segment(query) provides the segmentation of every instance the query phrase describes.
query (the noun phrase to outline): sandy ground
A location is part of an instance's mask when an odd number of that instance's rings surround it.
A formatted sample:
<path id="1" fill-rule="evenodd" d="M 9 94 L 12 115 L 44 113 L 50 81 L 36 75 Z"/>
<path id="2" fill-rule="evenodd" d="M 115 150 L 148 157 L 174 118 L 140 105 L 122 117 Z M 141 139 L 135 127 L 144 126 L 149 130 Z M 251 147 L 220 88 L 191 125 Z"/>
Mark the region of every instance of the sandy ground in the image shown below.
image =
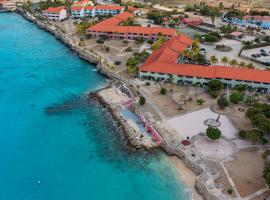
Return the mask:
<path id="1" fill-rule="evenodd" d="M 169 159 L 173 166 L 175 167 L 180 179 L 185 183 L 188 188 L 192 190 L 193 199 L 196 200 L 202 200 L 202 198 L 197 192 L 194 186 L 197 176 L 188 168 L 187 168 L 182 160 L 174 156 L 170 157 L 169 158 Z"/>
<path id="2" fill-rule="evenodd" d="M 191 138 L 196 135 L 200 133 L 205 133 L 207 127 L 204 123 L 205 120 L 210 118 L 215 119 L 217 119 L 218 115 L 210 110 L 210 108 L 205 108 L 200 110 L 183 115 L 175 117 L 172 118 L 168 120 L 168 124 L 173 127 L 177 131 L 179 135 L 186 138 L 188 136 Z M 218 127 L 221 131 L 223 136 L 230 139 L 235 137 L 235 133 L 237 132 L 233 125 L 225 115 L 220 115 L 220 119 L 219 120 L 221 124 L 220 127 Z"/>
<path id="3" fill-rule="evenodd" d="M 233 153 L 233 148 L 229 142 L 223 139 L 219 139 L 215 141 L 211 141 L 206 137 L 201 137 L 195 141 L 194 144 L 195 147 L 203 157 L 220 161 L 225 159 Z"/>
<path id="4" fill-rule="evenodd" d="M 224 163 L 224 164 L 230 175 L 233 181 L 234 182 L 239 193 L 242 197 L 245 197 L 265 187 L 265 181 L 262 176 L 262 174 L 264 167 L 264 163 L 260 152 L 256 150 L 242 150 L 244 151 L 240 151 L 239 155 L 232 161 Z"/>

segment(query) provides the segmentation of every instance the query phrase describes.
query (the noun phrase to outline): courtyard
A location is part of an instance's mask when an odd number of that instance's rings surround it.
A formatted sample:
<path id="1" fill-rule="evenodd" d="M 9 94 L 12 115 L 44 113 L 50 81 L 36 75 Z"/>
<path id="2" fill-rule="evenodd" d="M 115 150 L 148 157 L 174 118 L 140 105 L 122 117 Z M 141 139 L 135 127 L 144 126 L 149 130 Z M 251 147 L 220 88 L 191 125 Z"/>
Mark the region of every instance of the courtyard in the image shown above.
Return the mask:
<path id="1" fill-rule="evenodd" d="M 215 113 L 208 107 L 197 111 L 188 113 L 180 116 L 173 117 L 169 119 L 168 118 L 168 123 L 171 127 L 175 129 L 179 136 L 183 138 L 188 138 L 186 137 L 192 138 L 197 135 L 201 133 L 204 133 L 208 126 L 204 124 L 205 120 L 210 119 L 218 119 L 220 123 L 220 127 L 218 127 L 225 138 L 230 139 L 235 138 L 235 134 L 238 132 L 228 118 L 224 115 L 219 115 Z"/>

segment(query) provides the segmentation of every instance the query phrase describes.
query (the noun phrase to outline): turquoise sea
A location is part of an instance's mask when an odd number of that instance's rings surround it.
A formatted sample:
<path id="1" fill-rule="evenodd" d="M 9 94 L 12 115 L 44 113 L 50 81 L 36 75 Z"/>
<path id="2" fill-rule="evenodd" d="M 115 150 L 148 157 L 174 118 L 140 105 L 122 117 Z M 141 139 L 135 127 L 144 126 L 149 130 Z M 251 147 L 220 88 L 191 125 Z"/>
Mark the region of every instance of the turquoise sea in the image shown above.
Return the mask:
<path id="1" fill-rule="evenodd" d="M 9 13 L 0 13 L 0 20 L 0 156 L 0 200 L 128 200 L 188 200 L 188 195 L 183 184 L 174 177 L 174 170 L 170 166 L 163 153 L 136 152 L 125 148 L 125 140 L 108 112 L 96 102 L 90 102 L 85 99 L 86 92 L 95 90 L 102 87 L 106 83 L 107 79 L 96 72 L 92 66 L 76 56 L 65 46 L 48 33 L 41 30 L 18 15 Z"/>

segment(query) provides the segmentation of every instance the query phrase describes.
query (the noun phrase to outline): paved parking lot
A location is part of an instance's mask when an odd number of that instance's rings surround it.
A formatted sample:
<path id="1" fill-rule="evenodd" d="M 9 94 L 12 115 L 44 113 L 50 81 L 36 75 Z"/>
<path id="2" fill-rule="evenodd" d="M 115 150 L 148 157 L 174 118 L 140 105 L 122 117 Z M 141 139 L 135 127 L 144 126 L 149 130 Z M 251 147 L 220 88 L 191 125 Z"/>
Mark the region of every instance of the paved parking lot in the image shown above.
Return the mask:
<path id="1" fill-rule="evenodd" d="M 248 57 L 252 59 L 258 60 L 260 62 L 269 62 L 270 64 L 270 46 L 266 46 L 268 47 L 263 47 L 247 50 L 246 50 L 242 52 L 242 56 Z M 263 53 L 259 50 L 264 49 L 265 51 L 266 53 L 267 51 L 268 56 L 262 56 L 261 53 Z M 253 55 L 251 54 L 260 54 L 260 57 L 255 58 L 251 56 Z"/>
<path id="2" fill-rule="evenodd" d="M 224 65 L 221 63 L 221 59 L 223 56 L 227 56 L 230 60 L 235 59 L 239 62 L 243 61 L 246 63 L 251 63 L 258 68 L 263 69 L 266 67 L 262 65 L 244 58 L 239 57 L 238 54 L 242 46 L 242 44 L 240 41 L 228 39 L 222 39 L 221 41 L 215 44 L 201 44 L 200 46 L 201 48 L 205 48 L 207 52 L 206 56 L 209 60 L 212 55 L 217 57 L 219 61 L 218 65 Z M 221 45 L 219 44 L 227 45 L 225 46 L 229 46 L 233 49 L 230 51 L 226 52 L 222 52 L 215 49 L 216 45 Z"/>

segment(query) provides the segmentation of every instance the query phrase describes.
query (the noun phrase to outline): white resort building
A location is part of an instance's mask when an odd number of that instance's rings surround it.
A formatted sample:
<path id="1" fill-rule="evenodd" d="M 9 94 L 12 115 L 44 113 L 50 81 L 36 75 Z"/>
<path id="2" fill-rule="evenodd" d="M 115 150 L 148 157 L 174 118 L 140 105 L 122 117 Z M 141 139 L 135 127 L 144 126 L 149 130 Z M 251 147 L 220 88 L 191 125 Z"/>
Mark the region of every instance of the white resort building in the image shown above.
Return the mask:
<path id="1" fill-rule="evenodd" d="M 50 20 L 62 21 L 63 20 L 67 18 L 67 11 L 65 7 L 64 6 L 60 6 L 58 7 L 50 7 L 47 9 L 43 11 L 42 12 L 43 16 Z"/>

